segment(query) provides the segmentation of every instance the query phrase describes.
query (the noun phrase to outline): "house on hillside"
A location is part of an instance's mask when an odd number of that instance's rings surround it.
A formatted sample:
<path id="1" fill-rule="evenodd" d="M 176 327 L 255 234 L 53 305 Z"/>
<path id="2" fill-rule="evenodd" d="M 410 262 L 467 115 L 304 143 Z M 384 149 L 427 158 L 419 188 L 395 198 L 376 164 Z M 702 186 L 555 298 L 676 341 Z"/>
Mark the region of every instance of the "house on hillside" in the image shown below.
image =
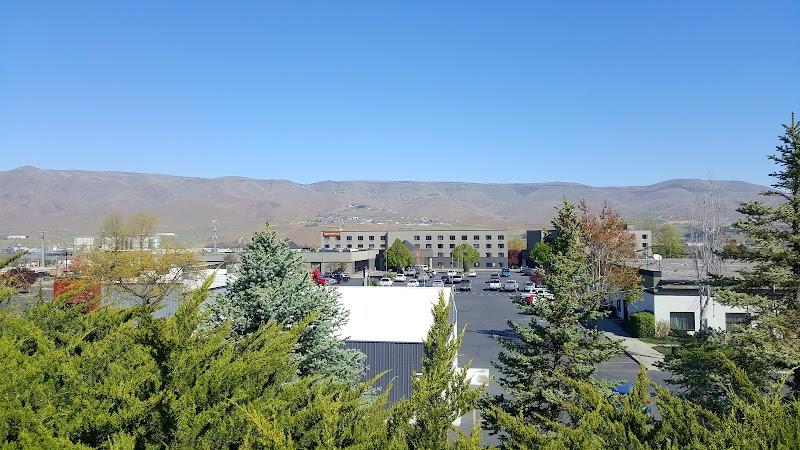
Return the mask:
<path id="1" fill-rule="evenodd" d="M 415 287 L 380 287 L 340 286 L 335 288 L 340 294 L 339 301 L 349 313 L 348 323 L 339 331 L 339 336 L 344 339 L 346 347 L 360 350 L 367 355 L 366 379 L 370 379 L 380 373 L 387 372 L 375 385 L 384 391 L 391 382 L 393 386 L 388 400 L 392 403 L 410 396 L 412 376 L 422 370 L 423 343 L 433 322 L 432 308 L 438 301 L 439 292 L 442 291 L 451 308 L 450 322 L 457 325 L 457 310 L 451 288 Z M 458 326 L 454 326 L 454 337 Z M 457 367 L 457 359 L 452 363 Z"/>
<path id="2" fill-rule="evenodd" d="M 689 259 L 666 259 L 657 262 L 651 260 L 638 267 L 644 288 L 640 302 L 627 305 L 629 314 L 640 311 L 648 311 L 653 312 L 656 322 L 668 322 L 671 329 L 692 332 L 701 330 L 701 307 L 697 284 L 694 280 L 694 262 Z M 726 331 L 730 326 L 748 321 L 748 313 L 746 309 L 724 305 L 712 299 L 708 305 L 705 320 L 708 328 Z M 618 317 L 624 317 L 624 302 L 617 300 L 612 305 Z M 729 272 L 737 267 L 728 267 Z"/>

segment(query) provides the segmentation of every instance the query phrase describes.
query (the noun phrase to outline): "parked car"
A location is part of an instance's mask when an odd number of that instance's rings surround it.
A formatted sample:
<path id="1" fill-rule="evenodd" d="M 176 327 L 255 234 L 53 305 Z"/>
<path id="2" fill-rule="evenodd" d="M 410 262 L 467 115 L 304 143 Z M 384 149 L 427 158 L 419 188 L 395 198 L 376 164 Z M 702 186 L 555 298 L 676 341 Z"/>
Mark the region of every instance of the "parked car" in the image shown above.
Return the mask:
<path id="1" fill-rule="evenodd" d="M 344 272 L 339 272 L 334 274 L 334 278 L 335 278 L 341 282 L 346 282 L 350 280 L 350 275 Z"/>
<path id="2" fill-rule="evenodd" d="M 499 281 L 500 279 L 500 275 L 495 273 L 490 275 L 490 282 L 493 281 Z"/>
<path id="3" fill-rule="evenodd" d="M 440 279 L 444 284 L 449 284 L 452 282 L 449 276 L 447 275 L 442 275 Z"/>
<path id="4" fill-rule="evenodd" d="M 477 277 L 477 273 L 474 269 L 469 271 L 465 274 L 469 277 Z"/>
<path id="5" fill-rule="evenodd" d="M 339 279 L 337 278 L 335 274 L 329 274 L 327 273 L 322 275 L 322 278 L 329 280 L 324 284 L 337 284 L 339 283 Z"/>
<path id="6" fill-rule="evenodd" d="M 382 277 L 379 282 L 379 286 L 391 286 L 393 285 L 393 281 L 390 278 L 386 277 Z"/>
<path id="7" fill-rule="evenodd" d="M 418 280 L 416 279 L 412 279 L 408 281 L 406 285 L 408 287 L 419 287 L 420 284 Z"/>
<path id="8" fill-rule="evenodd" d="M 421 270 L 424 271 L 428 271 L 429 267 L 428 265 L 424 264 L 420 266 Z"/>
<path id="9" fill-rule="evenodd" d="M 508 280 L 504 282 L 503 286 L 503 290 L 510 292 L 513 292 L 517 290 L 519 286 L 516 280 Z"/>
<path id="10" fill-rule="evenodd" d="M 394 281 L 399 282 L 406 282 L 406 275 L 403 273 L 397 273 L 395 276 Z"/>
<path id="11" fill-rule="evenodd" d="M 417 273 L 416 269 L 410 267 L 405 269 L 404 274 L 406 276 L 412 277 L 416 277 Z"/>
<path id="12" fill-rule="evenodd" d="M 488 287 L 489 290 L 500 290 L 502 286 L 501 282 L 498 277 L 498 279 L 490 279 Z"/>
<path id="13" fill-rule="evenodd" d="M 506 268 L 502 268 L 501 271 L 500 276 L 503 277 L 508 277 L 512 274 L 511 273 L 510 269 Z"/>
<path id="14" fill-rule="evenodd" d="M 448 269 L 447 272 L 447 276 L 452 277 L 456 275 L 457 273 L 458 272 L 454 269 Z"/>
<path id="15" fill-rule="evenodd" d="M 533 282 L 526 282 L 523 287 L 522 290 L 522 291 L 527 292 L 534 293 L 536 288 L 536 284 Z"/>
<path id="16" fill-rule="evenodd" d="M 430 278 L 434 278 L 436 275 L 436 271 L 434 270 L 431 270 L 427 271 L 427 273 Z"/>
<path id="17" fill-rule="evenodd" d="M 553 294 L 549 292 L 546 288 L 542 287 L 538 287 L 534 289 L 534 291 L 539 297 L 551 299 L 554 298 Z"/>
<path id="18" fill-rule="evenodd" d="M 467 279 L 463 279 L 459 285 L 458 289 L 461 291 L 472 291 L 471 280 Z"/>
<path id="19" fill-rule="evenodd" d="M 537 299 L 537 295 L 533 293 L 523 292 L 515 296 L 513 300 L 518 303 L 531 306 Z"/>
<path id="20" fill-rule="evenodd" d="M 462 277 L 459 273 L 451 277 L 451 282 L 454 284 L 458 284 L 462 282 Z"/>
<path id="21" fill-rule="evenodd" d="M 432 287 L 444 287 L 444 283 L 441 279 L 437 279 L 432 281 Z"/>

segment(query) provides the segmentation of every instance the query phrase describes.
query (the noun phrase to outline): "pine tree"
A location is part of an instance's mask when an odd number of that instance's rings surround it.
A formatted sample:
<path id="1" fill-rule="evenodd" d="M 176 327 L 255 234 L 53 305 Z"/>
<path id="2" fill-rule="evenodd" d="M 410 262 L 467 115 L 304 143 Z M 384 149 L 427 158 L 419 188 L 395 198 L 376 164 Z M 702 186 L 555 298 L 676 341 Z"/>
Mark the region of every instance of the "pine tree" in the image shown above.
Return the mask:
<path id="1" fill-rule="evenodd" d="M 421 374 L 412 378 L 412 390 L 410 398 L 399 403 L 395 408 L 394 426 L 402 430 L 409 448 L 434 450 L 456 448 L 475 448 L 474 435 L 480 431 L 476 429 L 471 437 L 467 437 L 459 430 L 453 427 L 453 421 L 477 407 L 479 392 L 470 388 L 470 383 L 465 374 L 469 364 L 461 368 L 455 367 L 455 360 L 461 348 L 463 332 L 455 336 L 454 325 L 449 322 L 452 306 L 445 300 L 443 292 L 440 291 L 438 302 L 432 307 L 433 323 L 424 342 L 424 351 Z M 457 443 L 449 442 L 448 433 L 456 433 Z"/>
<path id="2" fill-rule="evenodd" d="M 279 323 L 290 328 L 313 314 L 314 319 L 300 336 L 295 352 L 299 360 L 298 370 L 301 375 L 331 375 L 342 381 L 355 382 L 360 380 L 364 371 L 365 357 L 362 352 L 344 348 L 343 341 L 335 335 L 347 320 L 347 312 L 338 301 L 336 290 L 313 284 L 309 272 L 303 269 L 301 256 L 290 250 L 285 241 L 278 238 L 275 231 L 267 227 L 254 235 L 241 257 L 240 276 L 232 285 L 227 293 L 214 297 L 208 306 L 211 312 L 207 325 L 218 325 L 230 320 L 233 335 L 240 338 L 252 333 L 265 323 Z"/>
<path id="3" fill-rule="evenodd" d="M 748 339 L 758 342 L 753 348 L 778 353 L 780 361 L 774 369 L 797 367 L 800 362 L 800 123 L 795 122 L 793 114 L 791 123 L 783 126 L 784 132 L 774 154 L 768 157 L 777 164 L 778 169 L 769 175 L 776 179 L 770 190 L 761 194 L 779 201 L 776 205 L 757 201 L 743 203 L 738 211 L 746 217 L 735 223 L 734 228 L 741 232 L 752 244 L 743 246 L 735 257 L 752 264 L 751 268 L 740 271 L 739 276 L 723 280 L 722 284 L 727 284 L 730 289 L 718 292 L 717 299 L 724 303 L 748 308 L 754 327 L 742 327 L 736 333 L 749 335 Z M 800 369 L 795 368 L 794 380 L 800 380 Z M 795 394 L 800 393 L 800 383 L 794 383 Z"/>
<path id="4" fill-rule="evenodd" d="M 574 206 L 565 200 L 552 224 L 556 231 L 553 241 L 553 253 L 543 269 L 543 281 L 553 295 L 553 299 L 539 298 L 530 306 L 519 306 L 534 316 L 525 324 L 507 322 L 518 337 L 499 339 L 503 349 L 495 366 L 500 374 L 498 381 L 507 393 L 490 398 L 486 406 L 490 408 L 489 421 L 493 431 L 499 431 L 497 417 L 491 410 L 498 409 L 547 429 L 549 420 L 563 420 L 563 410 L 559 404 L 576 396 L 575 388 L 564 382 L 563 377 L 584 381 L 591 380 L 597 364 L 619 353 L 618 344 L 605 338 L 593 324 L 604 315 L 599 308 L 605 292 L 598 288 L 601 284 L 591 273 L 584 248 L 580 223 Z"/>

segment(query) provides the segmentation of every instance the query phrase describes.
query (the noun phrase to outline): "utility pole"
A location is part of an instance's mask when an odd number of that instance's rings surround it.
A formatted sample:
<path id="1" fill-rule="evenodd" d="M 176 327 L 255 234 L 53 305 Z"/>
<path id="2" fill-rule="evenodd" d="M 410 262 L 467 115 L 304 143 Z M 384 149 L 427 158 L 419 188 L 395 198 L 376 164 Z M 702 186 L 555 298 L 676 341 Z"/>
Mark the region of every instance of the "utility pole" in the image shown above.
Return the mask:
<path id="1" fill-rule="evenodd" d="M 41 235 L 41 269 L 44 269 L 46 263 L 45 262 L 45 236 L 46 230 L 38 230 Z"/>
<path id="2" fill-rule="evenodd" d="M 218 222 L 216 219 L 212 219 L 212 234 L 213 248 L 213 252 L 216 254 L 218 251 L 217 244 L 218 234 L 217 236 L 218 230 Z"/>

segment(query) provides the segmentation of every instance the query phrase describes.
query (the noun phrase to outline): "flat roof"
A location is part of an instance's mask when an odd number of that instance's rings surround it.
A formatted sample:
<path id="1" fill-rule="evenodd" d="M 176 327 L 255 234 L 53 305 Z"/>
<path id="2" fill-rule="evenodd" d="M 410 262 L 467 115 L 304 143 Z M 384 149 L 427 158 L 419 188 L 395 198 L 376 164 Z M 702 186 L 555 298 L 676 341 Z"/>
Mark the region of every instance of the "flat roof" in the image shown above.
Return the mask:
<path id="1" fill-rule="evenodd" d="M 452 294 L 452 288 L 394 286 L 390 287 L 366 286 L 336 286 L 340 302 L 349 313 L 348 323 L 337 333 L 340 338 L 356 341 L 391 342 L 423 342 L 433 322 L 432 308 L 438 301 L 439 292 L 443 290 L 446 301 L 450 301 Z"/>

